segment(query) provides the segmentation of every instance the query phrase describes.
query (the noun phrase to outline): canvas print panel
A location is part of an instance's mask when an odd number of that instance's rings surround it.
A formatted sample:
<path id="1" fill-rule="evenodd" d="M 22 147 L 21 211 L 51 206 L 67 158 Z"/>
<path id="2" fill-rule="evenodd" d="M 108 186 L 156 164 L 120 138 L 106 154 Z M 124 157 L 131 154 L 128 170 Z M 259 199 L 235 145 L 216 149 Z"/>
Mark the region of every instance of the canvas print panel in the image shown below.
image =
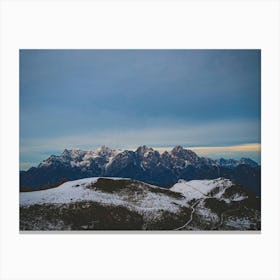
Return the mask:
<path id="1" fill-rule="evenodd" d="M 260 94 L 261 50 L 20 50 L 20 206 L 20 231 L 62 231 L 135 230 L 139 231 L 158 230 L 171 232 L 184 231 L 256 231 L 261 229 Z"/>

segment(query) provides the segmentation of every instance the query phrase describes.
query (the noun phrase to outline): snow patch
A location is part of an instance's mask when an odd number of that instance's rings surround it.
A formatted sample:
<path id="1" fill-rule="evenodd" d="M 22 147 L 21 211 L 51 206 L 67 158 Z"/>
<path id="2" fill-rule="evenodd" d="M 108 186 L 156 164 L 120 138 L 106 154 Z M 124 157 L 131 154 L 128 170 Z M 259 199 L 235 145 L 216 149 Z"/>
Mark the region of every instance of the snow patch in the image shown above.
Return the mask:
<path id="1" fill-rule="evenodd" d="M 232 182 L 230 180 L 222 178 L 217 178 L 219 179 L 207 180 L 193 180 L 191 181 L 179 180 L 177 184 L 170 188 L 170 190 L 181 193 L 185 196 L 188 200 L 189 201 L 193 199 L 198 199 L 206 197 L 213 189 L 218 188 L 219 188 L 219 192 L 215 195 L 215 197 L 220 198 L 224 192 L 226 188 L 232 186 Z"/>

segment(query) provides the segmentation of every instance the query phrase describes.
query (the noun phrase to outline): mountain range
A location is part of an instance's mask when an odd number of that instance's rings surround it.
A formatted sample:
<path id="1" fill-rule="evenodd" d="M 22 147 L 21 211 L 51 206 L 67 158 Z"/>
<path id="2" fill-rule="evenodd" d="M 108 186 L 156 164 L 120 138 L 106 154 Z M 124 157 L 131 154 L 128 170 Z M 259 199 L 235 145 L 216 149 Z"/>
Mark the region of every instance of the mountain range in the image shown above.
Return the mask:
<path id="1" fill-rule="evenodd" d="M 20 171 L 20 191 L 33 190 L 42 188 L 46 188 L 63 180 L 73 180 L 90 177 L 115 177 L 130 178 L 163 187 L 169 188 L 173 185 L 180 179 L 188 180 L 201 179 L 213 179 L 221 177 L 230 179 L 233 183 L 244 185 L 260 196 L 260 191 L 261 167 L 254 161 L 249 158 L 241 158 L 240 160 L 220 158 L 216 160 L 205 157 L 199 157 L 194 151 L 178 146 L 174 147 L 170 152 L 166 151 L 160 154 L 157 150 L 142 145 L 135 150 L 116 150 L 103 146 L 95 150 L 88 151 L 77 149 L 65 149 L 61 155 L 52 155 L 42 162 L 36 167 L 32 167 L 26 171 Z"/>

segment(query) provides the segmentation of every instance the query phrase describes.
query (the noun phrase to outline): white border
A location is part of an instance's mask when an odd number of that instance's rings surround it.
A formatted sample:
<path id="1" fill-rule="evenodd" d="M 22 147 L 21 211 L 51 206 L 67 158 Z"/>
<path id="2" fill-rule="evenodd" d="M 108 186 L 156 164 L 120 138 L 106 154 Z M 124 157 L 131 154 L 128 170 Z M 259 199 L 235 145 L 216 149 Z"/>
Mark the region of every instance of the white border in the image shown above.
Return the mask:
<path id="1" fill-rule="evenodd" d="M 1 184 L 0 203 L 1 215 L 0 272 L 1 279 L 195 279 L 280 279 L 279 237 L 279 186 L 279 126 L 279 1 L 273 1 L 134 1 L 102 1 L 19 1 L 7 0 L 1 2 L 1 132 Z M 181 235 L 163 234 L 108 234 L 81 235 L 67 234 L 37 235 L 19 234 L 18 229 L 18 54 L 19 48 L 185 48 L 189 49 L 204 48 L 251 48 L 262 49 L 262 233 L 253 235 L 191 234 Z"/>

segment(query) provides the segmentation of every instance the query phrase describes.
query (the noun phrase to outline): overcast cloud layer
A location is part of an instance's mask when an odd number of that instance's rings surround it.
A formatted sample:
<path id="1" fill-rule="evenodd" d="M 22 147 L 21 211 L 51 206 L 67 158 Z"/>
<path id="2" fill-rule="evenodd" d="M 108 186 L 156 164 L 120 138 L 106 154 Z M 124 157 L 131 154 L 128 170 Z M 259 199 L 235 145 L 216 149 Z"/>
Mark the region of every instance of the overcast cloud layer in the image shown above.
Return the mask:
<path id="1" fill-rule="evenodd" d="M 51 153 L 59 152 L 66 148 L 80 148 L 93 149 L 103 144 L 111 147 L 123 149 L 145 144 L 154 147 L 167 147 L 179 144 L 185 146 L 222 146 L 252 143 L 260 143 L 260 51 L 252 50 L 131 50 L 20 50 L 20 139 L 21 161 L 25 169 L 47 157 Z"/>

